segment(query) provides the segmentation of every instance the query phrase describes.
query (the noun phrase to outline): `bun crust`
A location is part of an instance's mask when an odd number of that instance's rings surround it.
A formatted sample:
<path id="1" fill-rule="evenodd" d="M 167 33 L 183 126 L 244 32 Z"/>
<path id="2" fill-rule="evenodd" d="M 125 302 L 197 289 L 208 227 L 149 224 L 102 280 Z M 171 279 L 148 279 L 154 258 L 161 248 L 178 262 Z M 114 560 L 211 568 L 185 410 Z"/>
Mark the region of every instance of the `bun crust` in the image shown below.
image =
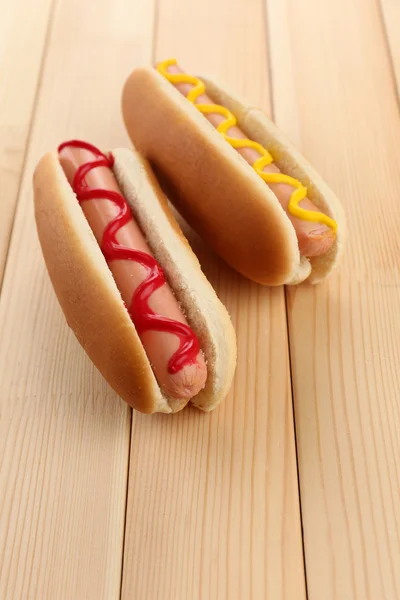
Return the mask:
<path id="1" fill-rule="evenodd" d="M 345 219 L 340 203 L 320 177 L 261 110 L 247 105 L 236 96 L 225 91 L 211 80 L 201 77 L 213 99 L 227 108 L 236 116 L 239 125 L 251 138 L 266 146 L 284 172 L 298 178 L 308 187 L 310 200 L 338 222 L 338 236 L 330 250 L 322 256 L 309 260 L 300 256 L 295 230 L 275 195 L 237 151 L 233 149 L 195 107 L 172 85 L 154 69 L 144 68 L 133 71 L 125 83 L 122 99 L 122 109 L 127 130 L 135 146 L 156 165 L 174 191 L 172 201 L 188 222 L 226 262 L 246 277 L 264 285 L 296 284 L 307 278 L 314 283 L 326 277 L 336 262 L 341 252 Z"/>
<path id="2" fill-rule="evenodd" d="M 39 161 L 34 174 L 34 194 L 35 216 L 38 234 L 48 272 L 58 299 L 68 324 L 95 365 L 114 390 L 133 408 L 144 413 L 164 412 L 171 413 L 182 409 L 187 401 L 163 397 L 139 337 L 126 309 L 111 273 L 74 193 L 65 176 L 56 153 L 48 153 Z M 210 331 L 214 327 L 224 329 L 227 340 L 214 353 L 225 358 L 225 362 L 216 360 L 219 370 L 226 366 L 226 371 L 214 373 L 212 361 L 208 358 L 209 381 L 199 396 L 198 403 L 200 408 L 210 410 L 226 395 L 231 383 L 236 362 L 236 339 L 229 316 L 201 271 L 200 267 L 172 214 L 162 193 L 147 164 L 131 151 L 116 151 L 114 172 L 124 195 L 132 202 L 141 195 L 142 204 L 158 208 L 164 219 L 158 234 L 175 243 L 178 252 L 183 253 L 192 266 L 191 280 L 200 279 L 209 297 L 213 299 L 214 313 L 211 309 L 206 320 Z M 157 254 L 169 280 L 169 270 Z M 190 309 L 182 299 L 183 307 L 189 317 Z M 179 268 L 172 262 L 168 266 L 173 271 Z M 132 169 L 132 174 L 126 175 L 125 168 Z M 216 320 L 216 324 L 208 322 L 210 318 Z M 173 288 L 180 299 L 179 290 Z M 196 326 L 190 323 L 196 332 Z"/>

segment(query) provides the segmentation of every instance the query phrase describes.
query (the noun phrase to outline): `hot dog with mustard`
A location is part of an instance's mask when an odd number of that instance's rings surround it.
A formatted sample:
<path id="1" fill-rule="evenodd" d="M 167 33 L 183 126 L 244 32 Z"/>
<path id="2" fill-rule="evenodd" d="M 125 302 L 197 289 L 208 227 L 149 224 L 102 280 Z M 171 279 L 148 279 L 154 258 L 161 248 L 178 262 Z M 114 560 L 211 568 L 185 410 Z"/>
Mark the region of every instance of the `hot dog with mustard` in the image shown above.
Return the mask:
<path id="1" fill-rule="evenodd" d="M 186 75 L 172 58 L 158 64 L 156 69 L 145 68 L 137 69 L 130 75 L 124 87 L 122 105 L 127 130 L 135 146 L 152 161 L 174 190 L 176 206 L 188 221 L 228 263 L 248 278 L 266 285 L 294 284 L 308 278 L 314 284 L 328 275 L 341 254 L 345 229 L 345 219 L 340 202 L 316 172 L 260 109 L 249 106 L 208 79 Z"/>

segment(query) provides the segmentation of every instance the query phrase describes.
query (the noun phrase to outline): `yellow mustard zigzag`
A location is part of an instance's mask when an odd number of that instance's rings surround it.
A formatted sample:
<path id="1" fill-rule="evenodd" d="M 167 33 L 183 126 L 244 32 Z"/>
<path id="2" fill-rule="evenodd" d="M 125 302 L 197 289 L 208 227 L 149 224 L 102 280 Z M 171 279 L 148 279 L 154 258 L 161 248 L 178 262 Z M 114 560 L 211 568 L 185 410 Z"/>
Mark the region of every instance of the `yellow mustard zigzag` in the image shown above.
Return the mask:
<path id="1" fill-rule="evenodd" d="M 273 157 L 262 145 L 249 139 L 232 138 L 226 134 L 229 129 L 237 125 L 237 121 L 234 115 L 225 107 L 215 104 L 204 104 L 196 103 L 197 98 L 206 93 L 204 82 L 196 77 L 181 73 L 170 73 L 167 68 L 177 64 L 176 59 L 169 59 L 157 65 L 157 71 L 171 83 L 176 84 L 187 83 L 193 86 L 186 98 L 203 114 L 216 113 L 224 116 L 225 120 L 218 125 L 217 130 L 233 148 L 251 148 L 257 151 L 261 156 L 251 166 L 262 179 L 268 184 L 282 183 L 287 184 L 295 188 L 289 200 L 288 209 L 290 214 L 303 220 L 325 224 L 336 233 L 337 223 L 328 216 L 322 213 L 301 208 L 299 204 L 307 195 L 307 188 L 294 178 L 282 173 L 267 173 L 262 170 L 273 162 Z"/>

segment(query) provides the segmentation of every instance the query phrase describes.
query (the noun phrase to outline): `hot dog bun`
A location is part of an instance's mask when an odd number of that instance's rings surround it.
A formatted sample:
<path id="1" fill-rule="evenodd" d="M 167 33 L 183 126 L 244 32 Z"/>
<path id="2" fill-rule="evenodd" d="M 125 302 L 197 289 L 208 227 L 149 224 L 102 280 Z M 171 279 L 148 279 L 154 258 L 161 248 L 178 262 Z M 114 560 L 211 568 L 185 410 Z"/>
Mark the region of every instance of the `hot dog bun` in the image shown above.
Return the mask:
<path id="1" fill-rule="evenodd" d="M 34 174 L 34 199 L 37 230 L 45 261 L 54 289 L 69 325 L 94 364 L 113 388 L 130 406 L 143 413 L 178 412 L 187 402 L 163 396 L 155 378 L 149 361 L 104 257 L 60 164 L 56 153 L 48 153 L 39 161 Z M 208 376 L 205 388 L 191 401 L 200 409 L 210 411 L 228 394 L 236 364 L 236 337 L 229 315 L 201 270 L 199 263 L 177 223 L 159 186 L 147 162 L 136 153 L 125 149 L 118 149 L 112 152 L 115 160 L 113 170 L 122 192 L 129 204 L 156 258 L 162 266 L 170 285 L 180 302 L 189 322 L 199 339 L 207 361 Z"/>
<path id="2" fill-rule="evenodd" d="M 227 263 L 248 278 L 265 285 L 297 284 L 306 279 L 314 283 L 322 280 L 331 272 L 342 251 L 345 226 L 345 218 L 339 201 L 317 173 L 261 110 L 251 106 L 208 79 L 201 78 L 213 100 L 229 109 L 237 119 L 239 126 L 251 139 L 264 145 L 272 154 L 275 162 L 282 171 L 299 179 L 308 188 L 308 197 L 338 224 L 336 239 L 328 252 L 312 259 L 301 257 L 294 229 L 275 195 L 254 170 L 222 137 L 187 99 L 153 68 L 140 68 L 132 72 L 125 84 L 122 99 L 122 110 L 127 130 L 137 149 L 150 159 L 175 191 L 173 200 L 179 210 L 189 223 Z"/>

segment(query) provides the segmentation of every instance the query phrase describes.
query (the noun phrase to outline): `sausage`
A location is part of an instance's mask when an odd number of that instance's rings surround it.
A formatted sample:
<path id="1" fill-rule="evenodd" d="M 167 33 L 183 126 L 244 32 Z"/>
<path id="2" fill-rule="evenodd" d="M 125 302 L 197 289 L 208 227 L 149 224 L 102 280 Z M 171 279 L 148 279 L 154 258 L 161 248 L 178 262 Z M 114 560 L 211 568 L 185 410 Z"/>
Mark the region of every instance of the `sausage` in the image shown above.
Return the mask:
<path id="1" fill-rule="evenodd" d="M 135 325 L 161 390 L 168 397 L 190 400 L 204 387 L 207 376 L 207 367 L 201 349 L 194 360 L 172 372 L 168 366 L 171 358 L 179 348 L 179 338 L 174 333 L 148 328 L 142 332 L 138 327 L 138 317 L 130 311 L 131 317 Z M 133 300 L 136 291 L 149 275 L 149 268 L 133 260 L 110 260 L 106 257 L 108 264 L 123 300 L 128 308 Z M 81 201 L 81 207 L 98 243 L 102 246 L 105 229 L 117 215 L 119 209 L 111 200 L 102 198 Z M 174 295 L 167 282 L 163 282 L 161 286 L 154 290 L 147 300 L 149 308 L 156 314 L 187 326 L 187 322 Z M 73 147 L 67 144 L 60 147 L 59 160 L 66 176 L 72 187 L 78 168 L 99 158 L 95 153 L 85 148 Z M 115 233 L 118 244 L 125 248 L 137 250 L 152 256 L 151 251 L 129 207 L 127 222 Z M 121 194 L 119 187 L 111 169 L 105 166 L 99 166 L 88 171 L 84 177 L 85 189 L 107 190 Z"/>
<path id="2" fill-rule="evenodd" d="M 303 220 L 295 216 L 291 215 L 288 211 L 288 204 L 294 188 L 286 183 L 269 183 L 267 184 L 274 193 L 285 211 L 295 230 L 298 242 L 300 254 L 307 257 L 318 256 L 325 253 L 331 246 L 335 239 L 335 234 L 333 230 L 326 225 Z M 261 156 L 254 148 L 237 148 L 236 150 L 240 153 L 247 162 L 251 165 Z M 204 116 L 215 128 L 224 120 L 224 116 L 216 113 L 205 113 Z M 307 210 L 321 212 L 310 199 L 304 198 L 300 203 L 300 207 Z M 230 128 L 227 132 L 230 137 L 242 139 L 248 138 L 237 126 Z M 193 86 L 188 83 L 176 83 L 172 84 L 186 97 Z M 208 95 L 203 94 L 196 99 L 196 104 L 216 104 Z M 280 169 L 273 163 L 262 168 L 264 172 L 279 173 Z M 167 70 L 171 73 L 183 73 L 182 69 L 176 65 L 170 65 Z"/>

